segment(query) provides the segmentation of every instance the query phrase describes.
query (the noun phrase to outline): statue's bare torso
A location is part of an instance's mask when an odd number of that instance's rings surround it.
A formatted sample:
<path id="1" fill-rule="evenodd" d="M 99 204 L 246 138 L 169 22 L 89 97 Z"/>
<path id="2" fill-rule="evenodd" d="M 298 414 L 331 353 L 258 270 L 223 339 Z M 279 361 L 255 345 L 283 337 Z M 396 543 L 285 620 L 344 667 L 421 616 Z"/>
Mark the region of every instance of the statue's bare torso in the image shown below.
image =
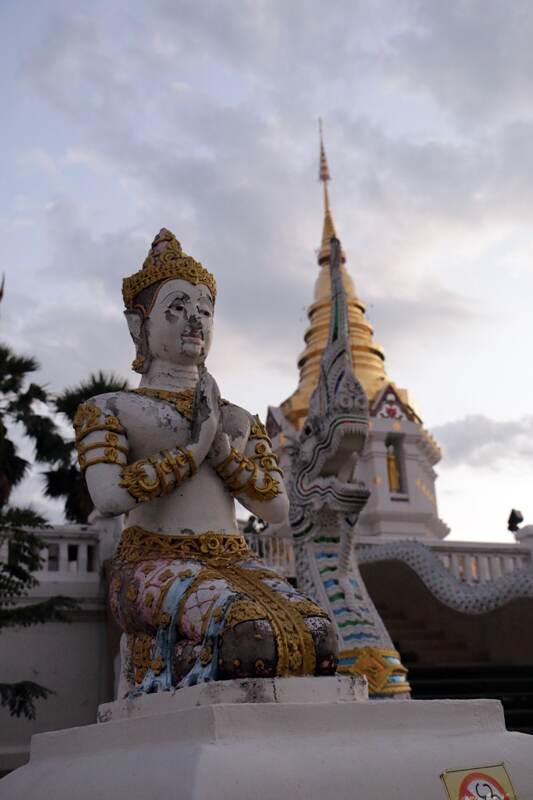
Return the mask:
<path id="1" fill-rule="evenodd" d="M 207 459 L 200 465 L 196 474 L 170 494 L 155 499 L 148 503 L 138 504 L 127 514 L 126 525 L 136 525 L 157 533 L 178 534 L 202 533 L 206 531 L 237 532 L 233 495 L 225 487 Z M 176 446 L 187 447 L 191 441 L 191 422 L 175 409 L 172 403 L 131 392 L 120 392 L 97 397 L 93 399 L 105 414 L 110 413 L 116 416 L 125 429 L 130 463 Z M 242 408 L 228 403 L 221 407 L 222 426 L 234 447 L 244 451 L 250 432 L 252 416 Z M 117 468 L 106 464 L 99 464 L 87 472 L 88 481 L 102 483 L 108 479 L 106 473 Z"/>

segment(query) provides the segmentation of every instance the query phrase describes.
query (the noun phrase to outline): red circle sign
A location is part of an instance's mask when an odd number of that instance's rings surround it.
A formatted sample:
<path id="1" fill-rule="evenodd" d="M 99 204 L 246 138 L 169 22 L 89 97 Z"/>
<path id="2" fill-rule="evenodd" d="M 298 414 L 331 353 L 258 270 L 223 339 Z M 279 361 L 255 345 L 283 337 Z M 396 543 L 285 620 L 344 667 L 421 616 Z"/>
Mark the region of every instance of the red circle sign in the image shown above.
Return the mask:
<path id="1" fill-rule="evenodd" d="M 482 772 L 471 772 L 462 781 L 459 791 L 458 800 L 509 800 L 509 796 L 500 784 L 494 777 Z"/>

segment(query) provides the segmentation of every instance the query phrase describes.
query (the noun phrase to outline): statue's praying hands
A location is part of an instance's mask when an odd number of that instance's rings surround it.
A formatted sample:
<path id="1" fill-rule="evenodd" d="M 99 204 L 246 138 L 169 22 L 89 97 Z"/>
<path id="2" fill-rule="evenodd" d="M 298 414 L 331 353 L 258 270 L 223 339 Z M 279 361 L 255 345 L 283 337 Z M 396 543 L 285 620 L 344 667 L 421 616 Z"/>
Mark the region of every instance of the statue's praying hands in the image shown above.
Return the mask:
<path id="1" fill-rule="evenodd" d="M 336 665 L 336 637 L 326 613 L 265 566 L 251 553 L 237 526 L 234 498 L 256 515 L 270 524 L 284 522 L 288 512 L 288 501 L 281 472 L 266 431 L 259 418 L 220 398 L 217 384 L 204 365 L 211 344 L 216 286 L 212 275 L 183 251 L 174 236 L 164 228 L 157 236 L 141 270 L 124 281 L 123 292 L 128 326 L 137 351 L 132 367 L 142 375 L 139 388 L 97 396 L 79 407 L 74 424 L 79 457 L 95 507 L 104 515 L 126 515 L 126 526 L 113 560 L 110 593 L 111 607 L 124 633 L 121 646 L 122 668 L 119 695 L 164 690 L 208 680 L 283 675 L 332 674 Z"/>

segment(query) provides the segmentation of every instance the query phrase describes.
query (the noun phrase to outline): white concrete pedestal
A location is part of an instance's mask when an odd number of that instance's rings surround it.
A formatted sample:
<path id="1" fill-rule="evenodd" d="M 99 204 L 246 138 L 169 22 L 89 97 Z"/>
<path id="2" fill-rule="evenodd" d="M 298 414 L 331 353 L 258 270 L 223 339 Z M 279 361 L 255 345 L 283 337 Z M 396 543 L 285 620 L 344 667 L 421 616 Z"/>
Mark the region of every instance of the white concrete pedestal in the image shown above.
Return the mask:
<path id="1" fill-rule="evenodd" d="M 99 709 L 99 724 L 34 736 L 29 763 L 0 781 L 0 800 L 221 800 L 445 800 L 446 795 L 439 776 L 444 770 L 477 767 L 504 762 L 520 799 L 533 798 L 533 737 L 506 731 L 499 701 L 409 701 L 401 703 L 365 700 L 365 683 L 347 677 L 235 681 L 194 687 L 174 693 L 145 696 L 137 700 L 108 704 Z"/>

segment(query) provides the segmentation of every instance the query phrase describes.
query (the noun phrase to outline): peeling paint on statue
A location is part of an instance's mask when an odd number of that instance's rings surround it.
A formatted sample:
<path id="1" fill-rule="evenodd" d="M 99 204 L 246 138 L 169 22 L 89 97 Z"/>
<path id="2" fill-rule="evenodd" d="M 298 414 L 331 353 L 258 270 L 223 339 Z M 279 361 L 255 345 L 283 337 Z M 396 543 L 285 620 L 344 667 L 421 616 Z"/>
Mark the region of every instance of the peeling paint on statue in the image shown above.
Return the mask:
<path id="1" fill-rule="evenodd" d="M 132 367 L 142 375 L 138 390 L 96 396 L 79 408 L 75 422 L 78 453 L 95 506 L 104 515 L 126 514 L 127 525 L 113 559 L 110 592 L 111 607 L 123 631 L 121 646 L 122 672 L 118 695 L 166 690 L 212 680 L 283 675 L 333 674 L 337 662 L 335 630 L 325 612 L 256 559 L 248 549 L 236 523 L 234 497 L 260 518 L 273 523 L 284 521 L 289 509 L 282 476 L 264 427 L 249 412 L 220 399 L 219 389 L 204 365 L 211 344 L 216 287 L 212 275 L 185 253 L 173 235 L 164 228 L 157 236 L 140 272 L 124 280 L 125 312 L 137 355 Z"/>

